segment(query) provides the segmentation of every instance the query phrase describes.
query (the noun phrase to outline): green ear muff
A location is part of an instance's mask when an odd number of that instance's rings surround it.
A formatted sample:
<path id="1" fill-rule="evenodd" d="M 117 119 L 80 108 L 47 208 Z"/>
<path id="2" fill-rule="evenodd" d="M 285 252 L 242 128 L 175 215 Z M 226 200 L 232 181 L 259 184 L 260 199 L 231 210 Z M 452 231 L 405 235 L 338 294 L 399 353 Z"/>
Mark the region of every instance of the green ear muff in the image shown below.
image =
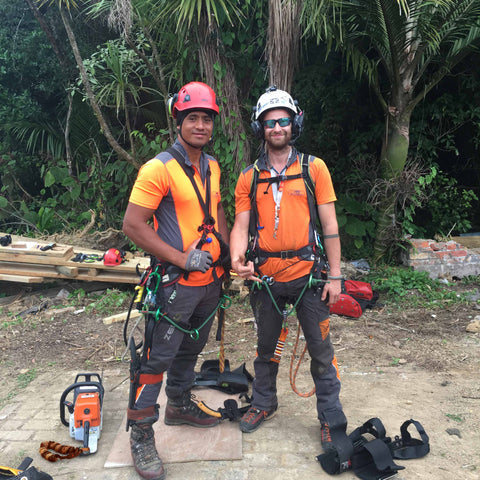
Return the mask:
<path id="1" fill-rule="evenodd" d="M 174 94 L 169 97 L 167 103 L 168 114 L 173 117 L 175 118 L 174 113 L 174 106 L 175 104 L 178 100 L 178 94 Z"/>

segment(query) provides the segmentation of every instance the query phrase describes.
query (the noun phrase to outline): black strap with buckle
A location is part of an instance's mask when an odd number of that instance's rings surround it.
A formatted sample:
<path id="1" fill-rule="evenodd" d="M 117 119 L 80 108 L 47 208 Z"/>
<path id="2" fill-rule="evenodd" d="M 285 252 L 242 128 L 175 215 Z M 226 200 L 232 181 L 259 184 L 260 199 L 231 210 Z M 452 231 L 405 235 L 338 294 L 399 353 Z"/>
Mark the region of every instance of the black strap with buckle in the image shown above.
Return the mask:
<path id="1" fill-rule="evenodd" d="M 386 436 L 386 431 L 380 419 L 372 418 L 353 431 L 346 437 L 332 437 L 333 448 L 316 457 L 325 471 L 330 474 L 338 474 L 352 469 L 356 476 L 364 480 L 384 480 L 394 477 L 398 471 L 406 468 L 396 464 L 393 459 L 414 459 L 423 457 L 430 451 L 428 436 L 420 423 L 412 419 L 405 421 L 401 427 L 401 436 L 396 436 L 394 440 Z M 411 437 L 408 431 L 409 425 L 414 425 L 421 439 Z M 345 453 L 349 449 L 344 447 L 347 442 L 351 445 L 351 453 L 345 460 Z M 369 440 L 367 434 L 375 438 Z M 326 419 L 331 421 L 336 419 Z"/>

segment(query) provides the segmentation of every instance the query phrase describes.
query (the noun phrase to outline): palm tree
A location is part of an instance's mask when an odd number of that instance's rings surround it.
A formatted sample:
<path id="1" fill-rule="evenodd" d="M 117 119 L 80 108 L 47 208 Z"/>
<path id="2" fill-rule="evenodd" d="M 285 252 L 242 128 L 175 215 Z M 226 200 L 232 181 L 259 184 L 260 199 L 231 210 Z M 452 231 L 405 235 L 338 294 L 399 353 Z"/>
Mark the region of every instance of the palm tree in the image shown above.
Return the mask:
<path id="1" fill-rule="evenodd" d="M 138 169 L 140 164 L 135 157 L 128 152 L 117 142 L 112 133 L 109 125 L 104 116 L 98 103 L 89 80 L 85 66 L 77 43 L 76 38 L 70 23 L 69 17 L 71 9 L 77 7 L 75 0 L 40 0 L 39 4 L 57 4 L 62 21 L 73 52 L 88 99 L 106 139 L 114 151 L 118 154 L 119 158 L 124 159 Z"/>
<path id="2" fill-rule="evenodd" d="M 357 77 L 366 76 L 383 110 L 385 121 L 385 128 L 379 162 L 381 179 L 393 185 L 404 169 L 408 154 L 411 116 L 415 108 L 442 79 L 480 43 L 480 0 L 305 0 L 302 16 L 306 31 L 315 36 L 318 42 L 326 42 L 329 49 L 334 45 L 343 51 L 348 65 Z M 379 208 L 375 254 L 377 259 L 384 257 L 391 239 L 392 226 L 395 222 L 395 200 L 392 194 L 385 194 Z"/>
<path id="3" fill-rule="evenodd" d="M 300 48 L 301 29 L 300 16 L 302 8 L 302 0 L 269 0 L 269 14 L 267 40 L 267 59 L 270 75 L 270 85 L 274 84 L 281 89 L 290 92 L 292 88 L 292 84 L 295 71 L 298 66 L 298 61 Z"/>

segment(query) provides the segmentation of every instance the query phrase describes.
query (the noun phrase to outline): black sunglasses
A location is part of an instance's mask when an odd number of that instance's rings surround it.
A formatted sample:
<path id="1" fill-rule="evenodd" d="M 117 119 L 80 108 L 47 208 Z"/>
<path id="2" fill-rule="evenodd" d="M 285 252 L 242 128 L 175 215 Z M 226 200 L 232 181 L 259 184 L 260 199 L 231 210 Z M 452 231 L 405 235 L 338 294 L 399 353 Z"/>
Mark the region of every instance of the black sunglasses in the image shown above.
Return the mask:
<path id="1" fill-rule="evenodd" d="M 289 117 L 282 117 L 284 118 L 276 119 L 272 119 L 263 121 L 263 126 L 271 129 L 275 128 L 277 121 L 280 127 L 285 127 L 291 124 L 291 118 Z"/>

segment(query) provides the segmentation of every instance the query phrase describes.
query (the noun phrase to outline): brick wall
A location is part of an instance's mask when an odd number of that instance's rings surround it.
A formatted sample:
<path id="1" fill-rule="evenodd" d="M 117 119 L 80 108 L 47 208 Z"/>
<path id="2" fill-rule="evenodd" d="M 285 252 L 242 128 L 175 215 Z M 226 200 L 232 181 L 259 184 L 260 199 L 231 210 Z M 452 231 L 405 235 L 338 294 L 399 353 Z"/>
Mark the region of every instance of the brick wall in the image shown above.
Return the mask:
<path id="1" fill-rule="evenodd" d="M 462 278 L 469 275 L 480 275 L 480 255 L 474 251 L 468 249 L 453 240 L 445 242 L 438 242 L 428 239 L 410 239 L 411 246 L 408 251 L 404 256 L 403 263 L 418 271 L 428 271 L 431 278 L 446 277 L 455 277 Z"/>

